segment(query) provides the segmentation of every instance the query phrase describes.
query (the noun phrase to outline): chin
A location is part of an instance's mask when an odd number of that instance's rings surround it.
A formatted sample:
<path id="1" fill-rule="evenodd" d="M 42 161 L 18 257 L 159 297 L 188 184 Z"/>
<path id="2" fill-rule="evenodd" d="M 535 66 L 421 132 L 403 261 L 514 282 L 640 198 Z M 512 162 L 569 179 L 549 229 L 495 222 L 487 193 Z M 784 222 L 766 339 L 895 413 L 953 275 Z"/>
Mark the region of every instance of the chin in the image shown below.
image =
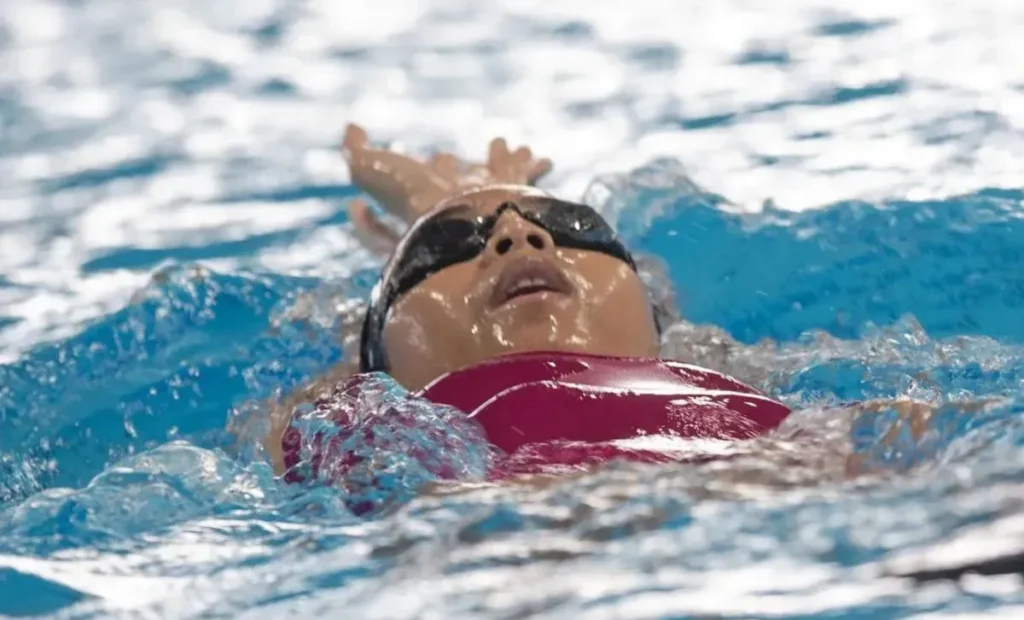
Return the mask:
<path id="1" fill-rule="evenodd" d="M 588 349 L 579 339 L 559 337 L 551 332 L 550 325 L 544 330 L 532 330 L 526 329 L 518 331 L 514 337 L 508 338 L 498 346 L 504 354 L 537 351 L 586 353 Z"/>
<path id="2" fill-rule="evenodd" d="M 494 323 L 492 330 L 494 350 L 504 353 L 538 351 L 585 352 L 589 348 L 585 345 L 591 340 L 580 328 L 581 317 L 574 311 L 566 312 L 565 308 L 553 304 L 531 303 L 517 307 Z"/>
<path id="3" fill-rule="evenodd" d="M 515 301 L 501 308 L 496 317 L 496 321 L 506 324 L 508 329 L 523 328 L 529 328 L 540 324 L 549 329 L 556 329 L 557 325 L 565 321 L 578 320 L 579 309 L 574 303 L 573 299 L 566 296 L 549 293 L 543 293 L 524 299 Z"/>

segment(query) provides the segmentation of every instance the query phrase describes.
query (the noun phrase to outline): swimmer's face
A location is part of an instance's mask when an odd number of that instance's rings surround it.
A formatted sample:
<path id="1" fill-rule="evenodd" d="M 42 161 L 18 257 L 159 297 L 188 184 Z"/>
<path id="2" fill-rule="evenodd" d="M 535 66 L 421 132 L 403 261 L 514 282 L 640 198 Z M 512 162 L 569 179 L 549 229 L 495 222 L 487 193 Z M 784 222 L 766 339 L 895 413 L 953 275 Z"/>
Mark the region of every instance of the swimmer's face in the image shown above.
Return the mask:
<path id="1" fill-rule="evenodd" d="M 399 298 L 390 311 L 382 333 L 391 375 L 410 390 L 418 389 L 445 373 L 505 354 L 532 351 L 574 352 L 621 356 L 651 356 L 659 350 L 657 333 L 643 282 L 628 264 L 606 253 L 555 246 L 550 233 L 507 208 L 498 218 L 483 253 L 435 272 Z M 493 215 L 504 202 L 525 199 L 513 189 L 487 189 L 451 200 L 484 216 Z"/>

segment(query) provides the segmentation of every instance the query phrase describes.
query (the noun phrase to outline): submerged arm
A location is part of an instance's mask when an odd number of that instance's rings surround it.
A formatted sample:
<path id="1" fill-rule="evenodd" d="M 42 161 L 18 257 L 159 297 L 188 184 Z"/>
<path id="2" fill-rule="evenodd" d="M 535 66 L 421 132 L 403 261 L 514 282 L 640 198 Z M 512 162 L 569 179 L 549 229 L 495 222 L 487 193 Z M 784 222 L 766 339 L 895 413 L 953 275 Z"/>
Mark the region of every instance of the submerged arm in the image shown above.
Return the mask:
<path id="1" fill-rule="evenodd" d="M 277 475 L 283 475 L 286 470 L 283 448 L 283 438 L 292 418 L 292 413 L 298 405 L 315 401 L 332 390 L 334 386 L 355 374 L 357 369 L 349 362 L 340 362 L 323 374 L 282 399 L 269 402 L 268 406 L 270 421 L 270 430 L 264 439 L 263 445 Z"/>
<path id="2" fill-rule="evenodd" d="M 945 406 L 907 399 L 866 401 L 850 409 L 855 418 L 850 432 L 852 447 L 852 452 L 847 460 L 846 469 L 848 477 L 854 477 L 889 468 L 894 465 L 899 469 L 909 469 L 930 453 L 929 447 L 939 443 L 950 435 L 937 414 L 945 407 L 952 406 L 957 414 L 966 415 L 977 413 L 998 401 L 990 398 L 960 402 Z"/>

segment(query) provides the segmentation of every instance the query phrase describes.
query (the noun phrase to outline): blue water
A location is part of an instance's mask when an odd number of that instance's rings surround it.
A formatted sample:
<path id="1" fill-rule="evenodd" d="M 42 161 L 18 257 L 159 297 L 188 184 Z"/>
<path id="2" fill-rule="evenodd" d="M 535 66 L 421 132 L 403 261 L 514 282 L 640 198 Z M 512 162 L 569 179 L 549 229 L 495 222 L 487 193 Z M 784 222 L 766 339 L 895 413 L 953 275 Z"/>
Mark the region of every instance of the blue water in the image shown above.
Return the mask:
<path id="1" fill-rule="evenodd" d="M 1021 12 L 1013 2 L 966 13 L 918 2 L 839 15 L 808 1 L 764 13 L 736 2 L 715 10 L 693 7 L 686 24 L 669 27 L 655 4 L 639 2 L 629 20 L 606 2 L 562 9 L 454 3 L 356 11 L 325 2 L 175 3 L 167 10 L 115 2 L 13 2 L 19 6 L 0 22 L 4 82 L 0 83 L 0 352 L 7 361 L 0 369 L 0 615 L 234 617 L 456 618 L 883 617 L 996 613 L 1015 618 L 1024 599 L 1012 577 L 919 585 L 892 575 L 1009 555 L 1024 549 L 1024 323 L 1024 191 L 1012 179 L 1024 151 L 1013 104 L 1024 81 L 1012 59 Z M 362 407 L 366 424 L 381 424 L 379 412 L 393 405 L 418 422 L 371 449 L 379 469 L 349 488 L 291 487 L 275 480 L 258 446 L 264 400 L 322 373 L 346 353 L 342 319 L 366 293 L 379 263 L 354 246 L 342 202 L 355 193 L 328 154 L 338 129 L 349 116 L 411 144 L 475 148 L 498 130 L 528 139 L 562 166 L 550 186 L 568 197 L 583 192 L 609 215 L 634 250 L 662 258 L 684 321 L 668 331 L 664 354 L 725 370 L 770 392 L 799 411 L 780 433 L 742 448 L 733 460 L 700 467 L 618 465 L 574 479 L 495 487 L 478 483 L 489 455 L 478 436 L 446 410 L 401 404 L 401 390 L 385 382 Z M 893 430 L 894 412 L 853 414 L 833 408 L 839 403 L 897 396 L 935 402 L 939 409 L 920 438 Z M 432 488 L 423 453 L 457 464 L 466 483 L 459 488 Z M 980 57 L 999 71 L 948 77 Z M 851 452 L 864 461 L 867 475 L 849 480 L 844 471 Z M 369 518 L 353 516 L 352 505 L 374 505 Z"/>

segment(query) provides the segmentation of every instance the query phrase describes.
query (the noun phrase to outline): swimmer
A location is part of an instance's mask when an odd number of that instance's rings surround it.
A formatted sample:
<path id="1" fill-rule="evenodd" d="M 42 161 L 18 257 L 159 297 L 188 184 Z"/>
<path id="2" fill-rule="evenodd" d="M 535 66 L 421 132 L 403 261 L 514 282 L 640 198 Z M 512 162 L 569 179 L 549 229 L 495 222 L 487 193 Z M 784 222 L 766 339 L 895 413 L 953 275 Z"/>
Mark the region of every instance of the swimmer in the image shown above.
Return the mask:
<path id="1" fill-rule="evenodd" d="M 343 365 L 272 411 L 272 427 L 265 444 L 277 473 L 297 482 L 300 445 L 314 443 L 314 467 L 338 448 L 336 443 L 311 441 L 294 422 L 303 415 L 295 403 L 325 402 L 324 396 L 356 390 L 366 373 L 385 372 L 415 397 L 454 407 L 479 422 L 489 441 L 507 454 L 529 453 L 511 473 L 529 473 L 556 466 L 577 471 L 617 458 L 650 462 L 680 460 L 677 455 L 652 447 L 648 440 L 659 437 L 738 441 L 756 437 L 776 429 L 791 412 L 785 405 L 722 373 L 658 357 L 666 312 L 652 301 L 633 256 L 598 213 L 586 205 L 554 198 L 533 185 L 552 168 L 549 160 L 535 158 L 529 148 L 509 149 L 504 139 L 493 140 L 486 164 L 466 163 L 445 152 L 424 162 L 372 146 L 362 128 L 349 126 L 342 147 L 354 183 L 408 229 L 398 234 L 361 199 L 350 204 L 351 221 L 365 244 L 391 256 L 373 290 L 362 322 L 357 369 Z M 916 435 L 926 428 L 931 406 L 908 402 L 864 404 L 861 408 L 896 408 Z M 347 421 L 340 412 L 336 423 L 343 428 Z"/>

